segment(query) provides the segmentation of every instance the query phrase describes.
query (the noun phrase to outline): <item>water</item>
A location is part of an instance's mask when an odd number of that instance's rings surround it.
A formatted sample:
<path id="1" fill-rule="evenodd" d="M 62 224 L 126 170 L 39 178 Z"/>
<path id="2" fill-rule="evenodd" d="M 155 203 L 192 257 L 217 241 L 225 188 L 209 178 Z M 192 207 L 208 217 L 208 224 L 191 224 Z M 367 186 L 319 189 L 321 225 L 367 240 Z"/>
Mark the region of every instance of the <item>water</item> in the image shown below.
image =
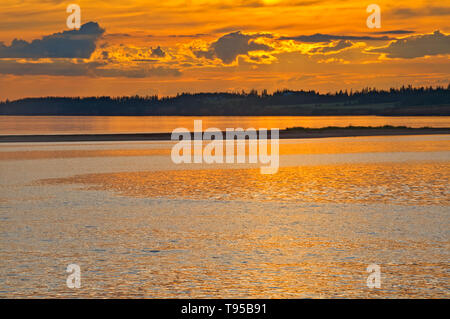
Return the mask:
<path id="1" fill-rule="evenodd" d="M 181 297 L 292 298 L 375 297 L 448 298 L 450 294 L 449 275 L 450 135 L 429 136 L 368 137 L 280 140 L 280 171 L 274 175 L 260 175 L 258 165 L 243 164 L 235 165 L 173 164 L 170 159 L 171 142 L 120 142 L 0 144 L 0 297 L 95 297 L 176 298 Z M 73 262 L 81 266 L 82 286 L 79 290 L 67 289 L 65 268 Z M 368 289 L 366 267 L 373 263 L 381 266 L 381 289 Z"/>
<path id="2" fill-rule="evenodd" d="M 424 116 L 406 117 L 351 116 L 263 116 L 259 117 L 253 116 L 246 117 L 238 116 L 197 117 L 175 116 L 149 116 L 137 117 L 91 116 L 87 117 L 79 116 L 68 116 L 64 117 L 52 116 L 0 116 L 0 135 L 43 134 L 64 134 L 139 133 L 160 133 L 171 132 L 176 128 L 183 127 L 192 131 L 194 119 L 203 120 L 203 129 L 210 128 L 217 128 L 223 130 L 227 128 L 277 128 L 282 129 L 299 126 L 314 128 L 329 126 L 339 126 L 343 127 L 351 125 L 358 126 L 378 126 L 389 125 L 415 127 L 450 127 L 450 117 L 446 116 L 440 117 L 428 117 Z"/>

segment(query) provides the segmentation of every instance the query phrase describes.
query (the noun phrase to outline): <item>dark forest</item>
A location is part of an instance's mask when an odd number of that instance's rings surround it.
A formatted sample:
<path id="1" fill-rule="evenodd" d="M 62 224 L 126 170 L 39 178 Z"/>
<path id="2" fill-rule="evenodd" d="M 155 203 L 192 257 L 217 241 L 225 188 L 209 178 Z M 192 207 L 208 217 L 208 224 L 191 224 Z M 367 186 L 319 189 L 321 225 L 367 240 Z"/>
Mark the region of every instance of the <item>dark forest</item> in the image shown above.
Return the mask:
<path id="1" fill-rule="evenodd" d="M 446 87 L 414 87 L 410 86 L 386 90 L 380 90 L 373 88 L 365 88 L 359 91 L 344 91 L 322 94 L 315 91 L 306 91 L 280 90 L 270 94 L 265 90 L 259 92 L 255 90 L 237 93 L 182 93 L 172 97 L 145 96 L 115 97 L 102 96 L 96 97 L 56 97 L 26 98 L 18 100 L 0 102 L 0 115 L 57 115 L 66 116 L 73 115 L 96 116 L 143 116 L 156 115 L 203 116 L 225 116 L 229 115 L 252 116 L 275 115 L 377 115 L 392 116 L 415 115 L 450 115 L 450 84 Z"/>

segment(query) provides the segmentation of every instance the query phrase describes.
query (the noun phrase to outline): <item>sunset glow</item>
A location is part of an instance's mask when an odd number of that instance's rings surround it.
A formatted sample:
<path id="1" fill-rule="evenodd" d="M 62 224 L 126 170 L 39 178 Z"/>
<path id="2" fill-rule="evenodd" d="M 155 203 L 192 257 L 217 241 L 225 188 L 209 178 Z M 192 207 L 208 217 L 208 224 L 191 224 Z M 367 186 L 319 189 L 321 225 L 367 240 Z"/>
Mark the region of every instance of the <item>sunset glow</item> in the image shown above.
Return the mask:
<path id="1" fill-rule="evenodd" d="M 69 31 L 66 25 L 68 1 L 6 0 L 0 6 L 0 96 L 0 100 L 37 96 L 146 95 L 174 95 L 179 92 L 236 91 L 255 89 L 313 89 L 325 92 L 343 89 L 359 89 L 366 86 L 384 88 L 406 85 L 448 85 L 450 70 L 450 27 L 449 23 L 450 7 L 439 1 L 376 1 L 381 9 L 381 28 L 369 29 L 366 25 L 368 3 L 357 1 L 298 1 L 294 0 L 208 1 L 187 0 L 151 1 L 141 0 L 77 1 L 81 9 L 81 35 L 86 37 L 82 44 L 72 48 L 67 46 L 64 53 L 50 55 L 52 40 L 64 31 Z M 30 42 L 37 39 L 41 49 L 31 49 Z M 14 39 L 28 41 L 25 44 Z"/>

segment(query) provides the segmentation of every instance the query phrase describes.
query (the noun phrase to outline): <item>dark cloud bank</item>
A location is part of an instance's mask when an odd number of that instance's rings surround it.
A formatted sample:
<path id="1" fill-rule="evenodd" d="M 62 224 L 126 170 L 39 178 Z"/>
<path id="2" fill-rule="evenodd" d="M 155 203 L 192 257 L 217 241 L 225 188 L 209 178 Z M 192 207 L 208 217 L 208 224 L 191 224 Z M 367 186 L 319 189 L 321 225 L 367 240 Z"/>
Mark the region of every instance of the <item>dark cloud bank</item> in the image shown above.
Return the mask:
<path id="1" fill-rule="evenodd" d="M 96 41 L 101 37 L 105 30 L 100 27 L 97 22 L 87 22 L 78 30 L 65 31 L 46 36 L 41 39 L 37 39 L 30 42 L 18 39 L 14 39 L 10 46 L 0 43 L 0 58 L 85 58 L 89 58 L 96 48 Z"/>
<path id="2" fill-rule="evenodd" d="M 446 35 L 436 30 L 434 33 L 417 36 L 413 36 L 391 42 L 387 47 L 373 49 L 368 52 L 385 53 L 388 58 L 401 58 L 408 59 L 426 56 L 445 54 L 450 54 L 450 35 Z"/>

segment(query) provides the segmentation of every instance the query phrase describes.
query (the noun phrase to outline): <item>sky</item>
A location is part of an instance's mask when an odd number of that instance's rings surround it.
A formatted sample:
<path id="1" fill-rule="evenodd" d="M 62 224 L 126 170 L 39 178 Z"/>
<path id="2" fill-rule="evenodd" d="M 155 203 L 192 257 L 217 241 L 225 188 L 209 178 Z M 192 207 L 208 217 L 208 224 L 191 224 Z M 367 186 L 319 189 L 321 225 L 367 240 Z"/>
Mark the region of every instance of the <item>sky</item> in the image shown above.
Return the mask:
<path id="1" fill-rule="evenodd" d="M 364 87 L 388 88 L 404 85 L 423 86 L 447 86 L 450 82 L 450 2 L 439 0 L 372 0 L 368 1 L 352 0 L 327 1 L 322 0 L 99 0 L 62 1 L 58 0 L 2 0 L 0 6 L 0 100 L 45 96 L 97 96 L 148 95 L 171 96 L 183 92 L 233 92 L 252 89 L 274 91 L 278 89 L 314 90 L 326 93 L 342 89 L 360 89 Z M 81 9 L 81 28 L 69 29 L 66 22 L 69 15 L 65 10 L 69 4 L 78 4 Z M 368 28 L 366 21 L 371 14 L 365 10 L 369 4 L 376 4 L 380 7 L 381 28 Z"/>

